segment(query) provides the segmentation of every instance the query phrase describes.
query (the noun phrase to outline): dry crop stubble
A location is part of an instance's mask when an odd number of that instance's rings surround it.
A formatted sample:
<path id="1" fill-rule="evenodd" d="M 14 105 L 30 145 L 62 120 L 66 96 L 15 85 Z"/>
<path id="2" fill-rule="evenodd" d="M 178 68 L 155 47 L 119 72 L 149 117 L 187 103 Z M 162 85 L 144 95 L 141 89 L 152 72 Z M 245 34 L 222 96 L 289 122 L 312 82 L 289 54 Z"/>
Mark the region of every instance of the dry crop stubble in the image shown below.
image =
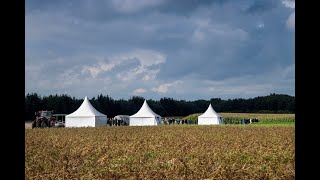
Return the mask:
<path id="1" fill-rule="evenodd" d="M 294 179 L 295 158 L 294 139 L 294 127 L 286 126 L 244 126 L 240 125 L 204 126 L 176 125 L 178 126 L 134 127 L 110 127 L 88 128 L 62 128 L 40 129 L 26 129 L 26 169 L 25 174 L 27 179 L 82 179 L 201 179 Z"/>

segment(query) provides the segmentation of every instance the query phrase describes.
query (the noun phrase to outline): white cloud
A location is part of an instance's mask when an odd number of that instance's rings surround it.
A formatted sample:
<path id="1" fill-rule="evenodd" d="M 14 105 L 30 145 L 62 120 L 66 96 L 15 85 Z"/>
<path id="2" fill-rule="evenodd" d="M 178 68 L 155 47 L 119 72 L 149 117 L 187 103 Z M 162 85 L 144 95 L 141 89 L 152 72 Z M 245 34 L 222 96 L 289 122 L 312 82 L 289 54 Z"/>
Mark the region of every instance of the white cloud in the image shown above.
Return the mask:
<path id="1" fill-rule="evenodd" d="M 91 75 L 91 77 L 96 78 L 100 73 L 108 72 L 117 67 L 127 62 L 133 61 L 137 61 L 140 63 L 133 68 L 128 70 L 119 70 L 116 76 L 119 79 L 123 81 L 133 80 L 141 76 L 141 79 L 147 81 L 155 79 L 157 75 L 160 71 L 160 67 L 152 68 L 151 67 L 164 63 L 165 63 L 166 59 L 165 55 L 159 52 L 152 50 L 144 50 L 140 49 L 136 50 L 126 53 L 122 53 L 112 56 L 108 57 L 107 62 L 101 60 L 97 63 L 92 65 L 87 65 L 82 67 L 81 73 L 85 74 L 87 73 Z"/>
<path id="2" fill-rule="evenodd" d="M 160 69 L 156 69 L 156 70 L 147 71 L 143 72 L 145 73 L 142 79 L 143 80 L 145 81 L 154 80 L 159 72 L 160 72 Z"/>
<path id="3" fill-rule="evenodd" d="M 193 34 L 192 39 L 193 41 L 198 42 L 203 41 L 205 38 L 205 33 L 200 30 L 201 29 L 196 29 Z"/>
<path id="4" fill-rule="evenodd" d="M 264 28 L 265 24 L 262 22 L 261 22 L 257 24 L 257 27 L 260 29 Z"/>
<path id="5" fill-rule="evenodd" d="M 241 28 L 233 27 L 229 25 L 221 24 L 217 24 L 209 23 L 209 21 L 203 21 L 199 22 L 198 20 L 195 20 L 194 25 L 195 23 L 196 27 L 191 37 L 191 42 L 201 42 L 214 40 L 215 41 L 219 39 L 223 39 L 223 41 L 243 41 L 247 39 L 248 35 L 248 33 L 242 29 Z"/>
<path id="6" fill-rule="evenodd" d="M 263 94 L 267 95 L 268 94 L 274 91 L 273 84 L 272 82 L 265 81 L 261 83 L 256 82 L 255 78 L 258 78 L 255 76 L 247 75 L 249 76 L 235 77 L 229 78 L 227 79 L 214 81 L 208 80 L 203 81 L 203 84 L 202 93 L 211 94 L 212 94 L 217 97 L 229 97 L 233 96 L 237 98 L 241 98 L 240 97 L 244 98 L 248 96 L 257 96 Z"/>
<path id="7" fill-rule="evenodd" d="M 98 64 L 91 66 L 83 66 L 82 70 L 80 71 L 83 73 L 87 73 L 85 72 L 89 73 L 94 79 L 99 73 L 106 72 L 107 72 L 111 70 L 117 65 L 121 62 L 104 63 L 106 62 L 99 62 Z"/>
<path id="8" fill-rule="evenodd" d="M 295 8 L 295 1 L 291 0 L 281 0 L 283 5 L 288 8 L 296 9 Z"/>
<path id="9" fill-rule="evenodd" d="M 131 52 L 122 54 L 117 56 L 116 57 L 115 59 L 123 60 L 134 59 L 139 61 L 140 65 L 135 68 L 125 72 L 118 73 L 117 76 L 120 80 L 125 81 L 136 79 L 141 76 L 141 79 L 146 81 L 153 80 L 155 79 L 157 75 L 160 71 L 160 67 L 152 68 L 150 67 L 155 66 L 166 62 L 166 57 L 167 56 L 162 53 L 156 51 L 150 50 L 136 50 Z"/>
<path id="10" fill-rule="evenodd" d="M 289 29 L 295 30 L 295 12 L 293 12 L 289 17 L 286 22 L 286 24 Z"/>
<path id="11" fill-rule="evenodd" d="M 147 92 L 147 90 L 142 88 L 137 88 L 139 89 L 135 89 L 132 94 L 142 94 Z"/>
<path id="12" fill-rule="evenodd" d="M 152 88 L 152 91 L 160 93 L 167 93 L 172 87 L 173 89 L 177 88 L 178 85 L 182 84 L 182 81 L 180 80 L 176 80 L 178 81 L 173 81 L 175 82 L 171 83 L 162 84 L 156 88 Z"/>
<path id="13" fill-rule="evenodd" d="M 140 50 L 135 50 L 131 52 L 122 54 L 122 55 L 116 57 L 119 57 L 119 59 L 133 59 L 135 58 L 139 60 L 142 66 L 146 67 L 149 66 L 164 63 L 166 60 L 166 56 L 163 54 L 159 52 L 152 50 L 146 50 L 138 49 Z"/>
<path id="14" fill-rule="evenodd" d="M 143 9 L 157 6 L 163 3 L 165 1 L 163 0 L 112 0 L 111 2 L 116 11 L 123 13 L 131 13 L 136 12 Z"/>
<path id="15" fill-rule="evenodd" d="M 79 67 L 76 67 L 69 69 L 64 72 L 64 73 L 59 76 L 60 80 L 63 80 L 61 81 L 63 86 L 67 86 L 69 85 L 81 83 L 80 73 L 79 75 L 78 71 Z"/>

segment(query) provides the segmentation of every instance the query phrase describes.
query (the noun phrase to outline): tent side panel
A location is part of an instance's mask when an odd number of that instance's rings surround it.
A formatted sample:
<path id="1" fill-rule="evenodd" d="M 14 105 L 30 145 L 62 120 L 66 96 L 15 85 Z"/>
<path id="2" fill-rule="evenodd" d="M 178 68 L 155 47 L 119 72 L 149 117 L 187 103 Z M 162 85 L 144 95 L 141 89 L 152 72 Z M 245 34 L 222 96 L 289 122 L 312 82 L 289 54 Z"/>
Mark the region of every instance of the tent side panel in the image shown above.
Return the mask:
<path id="1" fill-rule="evenodd" d="M 220 122 L 218 118 L 219 117 L 199 117 L 198 120 L 198 124 L 201 125 L 206 125 L 221 124 L 218 122 Z"/>
<path id="2" fill-rule="evenodd" d="M 107 124 L 107 116 L 103 117 L 104 116 L 98 116 L 100 117 L 95 117 L 95 125 L 96 127 L 101 126 L 106 126 Z"/>
<path id="3" fill-rule="evenodd" d="M 137 126 L 138 122 L 137 118 L 131 117 L 130 116 L 129 125 L 130 126 Z"/>
<path id="4" fill-rule="evenodd" d="M 65 127 L 95 127 L 95 117 L 66 117 L 65 123 Z"/>
<path id="5" fill-rule="evenodd" d="M 150 117 L 146 118 L 140 117 L 130 117 L 129 125 L 132 126 L 148 126 L 157 125 L 155 118 Z"/>

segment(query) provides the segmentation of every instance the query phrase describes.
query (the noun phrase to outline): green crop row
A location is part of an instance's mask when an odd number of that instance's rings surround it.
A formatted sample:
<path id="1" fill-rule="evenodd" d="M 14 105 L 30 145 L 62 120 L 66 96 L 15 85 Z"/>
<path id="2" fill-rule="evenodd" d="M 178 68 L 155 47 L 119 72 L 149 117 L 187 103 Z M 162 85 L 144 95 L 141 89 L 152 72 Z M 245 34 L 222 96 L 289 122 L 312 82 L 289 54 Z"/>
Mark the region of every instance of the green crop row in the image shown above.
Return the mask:
<path id="1" fill-rule="evenodd" d="M 259 123 L 294 123 L 295 121 L 295 115 L 293 114 L 257 114 L 251 113 L 253 114 L 247 113 L 221 113 L 219 114 L 223 117 L 225 124 L 241 124 L 242 120 L 245 119 L 255 118 L 259 120 Z M 195 121 L 197 121 L 199 115 L 202 115 L 199 113 L 197 114 L 192 114 L 183 118 L 184 119 L 190 119 L 194 122 Z"/>

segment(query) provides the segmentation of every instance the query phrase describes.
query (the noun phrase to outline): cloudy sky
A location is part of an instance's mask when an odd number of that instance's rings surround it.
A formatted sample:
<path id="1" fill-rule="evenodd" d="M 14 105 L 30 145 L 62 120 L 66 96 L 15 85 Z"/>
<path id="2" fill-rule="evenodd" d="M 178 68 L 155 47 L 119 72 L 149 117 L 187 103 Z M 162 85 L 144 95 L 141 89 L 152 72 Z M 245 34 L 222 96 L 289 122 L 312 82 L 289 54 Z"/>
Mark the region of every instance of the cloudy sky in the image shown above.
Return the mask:
<path id="1" fill-rule="evenodd" d="M 248 98 L 276 93 L 295 95 L 295 2 L 290 0 L 161 0 L 27 0 L 26 4 L 25 25 L 25 93 L 37 93 L 43 96 L 54 94 L 66 94 L 79 98 L 86 96 L 90 98 L 95 97 L 100 94 L 108 95 L 116 99 L 122 98 L 127 99 L 135 95 L 150 99 L 159 99 L 163 97 L 189 100 L 219 98 L 225 99 L 232 98 Z"/>

